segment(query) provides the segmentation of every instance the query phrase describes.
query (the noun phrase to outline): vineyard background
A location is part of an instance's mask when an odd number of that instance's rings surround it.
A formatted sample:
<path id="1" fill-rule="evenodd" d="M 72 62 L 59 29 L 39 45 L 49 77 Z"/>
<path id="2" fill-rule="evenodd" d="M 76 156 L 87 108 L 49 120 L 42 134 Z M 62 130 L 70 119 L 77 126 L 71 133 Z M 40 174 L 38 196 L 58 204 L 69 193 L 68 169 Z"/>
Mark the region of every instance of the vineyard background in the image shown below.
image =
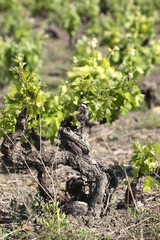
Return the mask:
<path id="1" fill-rule="evenodd" d="M 158 9 L 158 1 L 153 1 L 155 5 L 148 14 L 155 17 L 151 25 L 145 24 L 151 32 L 147 32 L 147 38 L 153 40 L 154 51 L 150 45 L 146 56 L 142 57 L 141 61 L 138 62 L 138 66 L 142 69 L 144 85 L 140 83 L 142 90 L 146 95 L 147 102 L 143 103 L 139 109 L 120 117 L 110 125 L 106 123 L 102 124 L 95 123 L 91 130 L 87 128 L 88 141 L 91 146 L 91 156 L 97 161 L 110 166 L 114 168 L 118 181 L 118 186 L 112 198 L 107 215 L 100 218 L 88 217 L 89 216 L 79 217 L 68 216 L 70 227 L 63 228 L 63 226 L 54 232 L 53 228 L 40 225 L 39 221 L 42 217 L 37 210 L 44 203 L 40 196 L 37 194 L 36 171 L 32 169 L 32 174 L 27 170 L 18 171 L 13 173 L 7 172 L 1 162 L 0 171 L 0 239 L 116 239 L 149 239 L 160 239 L 160 227 L 159 222 L 160 218 L 159 209 L 160 197 L 159 193 L 160 189 L 154 190 L 154 195 L 147 195 L 148 203 L 142 214 L 137 213 L 130 207 L 127 211 L 124 207 L 124 194 L 127 187 L 124 183 L 126 177 L 124 167 L 131 178 L 131 164 L 130 160 L 133 152 L 132 143 L 138 140 L 142 145 L 149 141 L 159 142 L 160 126 L 160 70 L 159 66 L 160 60 L 160 43 L 159 38 L 160 20 L 153 15 Z M 73 68 L 72 56 L 82 57 L 76 53 L 78 39 L 82 39 L 86 45 L 91 42 L 93 37 L 97 37 L 98 41 L 98 48 L 105 55 L 109 54 L 118 44 L 111 43 L 114 37 L 114 33 L 106 36 L 101 40 L 102 31 L 98 29 L 98 22 L 94 21 L 100 18 L 99 13 L 85 17 L 83 12 L 79 21 L 76 16 L 78 24 L 73 27 L 74 31 L 70 31 L 70 29 L 65 27 L 65 21 L 59 15 L 58 7 L 62 1 L 45 1 L 45 7 L 43 1 L 25 1 L 18 1 L 19 8 L 23 9 L 24 16 L 20 16 L 20 22 L 27 17 L 26 23 L 17 31 L 9 32 L 11 28 L 4 27 L 5 31 L 0 31 L 0 43 L 1 49 L 6 49 L 5 55 L 0 49 L 0 85 L 1 89 L 0 96 L 0 108 L 2 108 L 2 100 L 5 94 L 7 94 L 12 83 L 12 76 L 7 70 L 14 65 L 13 60 L 17 55 L 24 55 L 27 62 L 27 70 L 31 71 L 38 72 L 40 80 L 46 83 L 45 92 L 51 92 L 57 95 L 59 83 L 67 79 L 67 72 Z M 55 181 L 57 188 L 57 195 L 64 197 L 65 184 L 68 179 L 76 174 L 70 167 L 61 167 L 56 170 Z M 10 20 L 4 17 L 10 9 L 16 15 L 15 7 L 18 0 L 13 0 L 9 2 L 0 0 L 0 9 L 1 13 L 0 22 L 3 27 Z M 117 6 L 118 10 L 112 9 L 112 10 L 123 14 L 124 6 L 120 0 L 120 4 L 115 0 L 113 6 Z M 101 1 L 101 11 L 104 12 L 106 2 L 111 6 L 111 1 L 105 1 Z M 123 57 L 114 63 L 115 59 L 112 59 L 112 63 L 117 67 L 123 61 Z M 46 149 L 50 150 L 49 139 L 43 142 Z M 96 7 L 99 1 L 85 1 Z M 138 1 L 134 1 L 135 6 L 141 4 L 145 3 L 145 0 Z M 55 233 L 50 236 L 45 235 L 45 231 L 50 231 Z M 159 168 L 156 172 L 155 178 L 159 181 Z M 143 66 L 140 65 L 147 57 L 148 63 Z M 70 1 L 66 1 L 67 9 L 70 2 L 74 5 L 76 1 Z M 22 38 L 27 43 L 26 48 L 22 46 Z M 156 34 L 151 33 L 154 26 L 154 20 Z M 86 50 L 82 48 L 80 54 L 85 53 Z M 57 139 L 56 142 L 52 148 L 56 150 Z M 31 25 L 27 31 L 26 28 L 29 22 Z M 144 16 L 149 8 L 144 9 Z M 144 21 L 148 21 L 149 17 L 148 15 Z M 139 52 L 133 44 L 133 49 Z M 89 38 L 81 37 L 86 34 Z M 96 13 L 95 7 L 92 13 Z M 13 15 L 10 22 L 13 23 Z M 152 1 L 148 1 L 152 6 Z M 8 46 L 4 48 L 4 43 Z M 148 57 L 152 53 L 152 58 Z M 77 232 L 72 229 L 78 229 Z M 134 23 L 138 18 L 133 20 Z M 14 25 L 17 26 L 16 20 Z M 93 25 L 89 25 L 93 21 Z M 45 213 L 47 217 L 47 209 Z M 71 12 L 74 12 L 71 7 Z M 71 22 L 73 23 L 74 16 Z M 23 33 L 31 31 L 30 33 Z"/>

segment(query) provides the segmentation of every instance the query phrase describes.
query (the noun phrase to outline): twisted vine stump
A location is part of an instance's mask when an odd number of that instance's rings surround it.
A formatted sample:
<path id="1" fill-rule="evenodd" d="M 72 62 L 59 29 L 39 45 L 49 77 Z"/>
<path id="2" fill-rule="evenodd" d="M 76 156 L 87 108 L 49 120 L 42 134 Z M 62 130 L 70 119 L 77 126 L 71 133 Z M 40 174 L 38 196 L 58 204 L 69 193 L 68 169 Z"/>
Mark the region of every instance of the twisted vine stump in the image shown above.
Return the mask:
<path id="1" fill-rule="evenodd" d="M 56 200 L 56 194 L 53 185 L 53 178 L 54 172 L 60 164 L 65 166 L 69 166 L 80 173 L 80 177 L 73 177 L 66 182 L 66 191 L 70 198 L 62 205 L 62 209 L 67 213 L 71 213 L 74 215 L 84 215 L 89 214 L 95 216 L 106 214 L 111 196 L 117 185 L 117 180 L 112 169 L 106 165 L 97 162 L 89 155 L 90 147 L 86 140 L 83 137 L 83 132 L 85 125 L 85 123 L 88 119 L 88 112 L 87 108 L 84 104 L 80 104 L 78 108 L 79 113 L 77 118 L 81 124 L 81 128 L 78 129 L 71 125 L 72 116 L 62 122 L 58 135 L 60 142 L 60 146 L 55 153 L 55 151 L 46 152 L 42 147 L 40 154 L 39 149 L 33 150 L 32 146 L 27 142 L 20 145 L 20 140 L 24 135 L 25 126 L 27 119 L 27 115 L 26 110 L 22 111 L 18 118 L 14 134 L 5 134 L 1 147 L 1 151 L 3 154 L 3 162 L 15 169 L 22 169 L 28 167 L 33 167 L 37 169 L 40 186 L 39 186 L 41 194 L 45 197 L 46 200 Z"/>

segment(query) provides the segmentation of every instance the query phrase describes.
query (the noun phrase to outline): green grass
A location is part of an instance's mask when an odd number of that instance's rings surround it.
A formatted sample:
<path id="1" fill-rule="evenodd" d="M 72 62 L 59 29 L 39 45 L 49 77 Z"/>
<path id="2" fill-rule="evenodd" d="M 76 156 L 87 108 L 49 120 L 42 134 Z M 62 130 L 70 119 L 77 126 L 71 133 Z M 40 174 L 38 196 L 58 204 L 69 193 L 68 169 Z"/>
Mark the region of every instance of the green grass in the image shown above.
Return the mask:
<path id="1" fill-rule="evenodd" d="M 158 113 L 154 112 L 152 110 L 148 111 L 149 112 L 143 114 L 142 117 L 141 124 L 140 122 L 139 128 L 152 129 L 156 129 L 154 128 L 160 127 L 160 115 Z"/>

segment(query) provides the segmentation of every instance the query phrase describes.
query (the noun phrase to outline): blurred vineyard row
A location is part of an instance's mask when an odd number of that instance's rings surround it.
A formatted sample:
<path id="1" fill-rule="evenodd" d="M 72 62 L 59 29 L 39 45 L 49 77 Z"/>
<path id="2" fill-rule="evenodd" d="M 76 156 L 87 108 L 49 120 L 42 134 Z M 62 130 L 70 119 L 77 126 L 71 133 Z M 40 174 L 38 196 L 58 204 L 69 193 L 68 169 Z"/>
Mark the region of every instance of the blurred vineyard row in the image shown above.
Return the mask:
<path id="1" fill-rule="evenodd" d="M 136 52 L 135 56 L 132 62 L 132 68 L 136 67 L 143 74 L 148 75 L 155 66 L 160 63 L 160 41 L 157 36 L 158 30 L 158 15 L 160 8 L 160 4 L 159 0 L 64 0 L 12 0 L 8 1 L 0 0 L 0 84 L 4 85 L 14 79 L 9 70 L 13 63 L 13 59 L 17 56 L 24 56 L 24 59 L 27 63 L 27 70 L 39 73 L 43 63 L 42 51 L 43 45 L 46 41 L 45 29 L 52 24 L 66 31 L 69 37 L 68 47 L 72 49 L 74 57 L 86 57 L 90 50 L 89 41 L 94 37 L 98 40 L 97 44 L 99 48 L 106 47 L 112 49 L 116 48 L 120 50 L 115 52 L 110 56 L 111 63 L 117 66 L 124 65 L 126 61 L 130 58 L 130 54 Z M 35 19 L 43 18 L 44 26 L 40 31 L 35 30 Z"/>

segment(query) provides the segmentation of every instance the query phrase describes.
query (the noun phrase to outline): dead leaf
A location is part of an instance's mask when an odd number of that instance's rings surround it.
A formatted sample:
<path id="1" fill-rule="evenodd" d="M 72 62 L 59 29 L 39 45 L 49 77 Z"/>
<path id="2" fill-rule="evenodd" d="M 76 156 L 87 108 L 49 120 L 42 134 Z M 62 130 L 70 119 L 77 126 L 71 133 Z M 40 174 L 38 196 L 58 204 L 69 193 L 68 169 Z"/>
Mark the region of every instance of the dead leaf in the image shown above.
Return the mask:
<path id="1" fill-rule="evenodd" d="M 30 228 L 27 224 L 23 224 L 22 227 L 23 230 L 29 231 L 30 229 Z"/>

